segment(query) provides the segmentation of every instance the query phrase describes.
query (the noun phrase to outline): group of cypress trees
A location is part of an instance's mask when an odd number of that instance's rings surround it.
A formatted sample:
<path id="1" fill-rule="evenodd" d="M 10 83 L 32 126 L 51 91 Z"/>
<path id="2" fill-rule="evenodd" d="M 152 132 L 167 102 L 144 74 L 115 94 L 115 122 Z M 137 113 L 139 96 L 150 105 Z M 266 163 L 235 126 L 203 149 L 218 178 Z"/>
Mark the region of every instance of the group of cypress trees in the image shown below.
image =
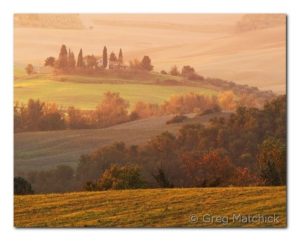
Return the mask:
<path id="1" fill-rule="evenodd" d="M 74 53 L 69 49 L 69 52 L 67 49 L 66 45 L 62 45 L 60 51 L 58 58 L 55 64 L 54 63 L 54 58 L 52 57 L 47 58 L 45 62 L 45 65 L 54 66 L 58 68 L 59 69 L 72 69 L 76 67 L 79 68 L 83 68 L 85 67 L 85 63 L 82 48 L 80 49 L 76 62 Z M 119 51 L 118 59 L 113 51 L 110 55 L 109 60 L 108 59 L 107 47 L 105 46 L 104 46 L 102 54 L 102 66 L 103 68 L 107 68 L 109 64 L 110 63 L 115 62 L 113 63 L 123 64 L 123 53 L 121 48 Z M 92 57 L 96 60 L 95 56 Z"/>

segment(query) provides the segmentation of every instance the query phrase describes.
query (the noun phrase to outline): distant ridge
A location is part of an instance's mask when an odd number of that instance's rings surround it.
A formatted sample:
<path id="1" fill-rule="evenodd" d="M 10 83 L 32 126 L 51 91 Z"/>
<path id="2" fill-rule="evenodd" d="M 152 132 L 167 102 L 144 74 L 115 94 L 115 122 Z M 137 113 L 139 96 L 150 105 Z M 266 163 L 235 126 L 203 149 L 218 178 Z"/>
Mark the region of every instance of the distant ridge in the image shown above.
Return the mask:
<path id="1" fill-rule="evenodd" d="M 245 14 L 237 24 L 236 27 L 236 31 L 239 32 L 251 31 L 255 30 L 262 29 L 270 28 L 286 24 L 286 15 L 282 14 Z"/>
<path id="2" fill-rule="evenodd" d="M 14 21 L 15 27 L 25 27 L 44 28 L 48 28 L 69 29 L 80 29 L 84 28 L 81 20 L 79 14 L 16 14 L 14 18 Z"/>

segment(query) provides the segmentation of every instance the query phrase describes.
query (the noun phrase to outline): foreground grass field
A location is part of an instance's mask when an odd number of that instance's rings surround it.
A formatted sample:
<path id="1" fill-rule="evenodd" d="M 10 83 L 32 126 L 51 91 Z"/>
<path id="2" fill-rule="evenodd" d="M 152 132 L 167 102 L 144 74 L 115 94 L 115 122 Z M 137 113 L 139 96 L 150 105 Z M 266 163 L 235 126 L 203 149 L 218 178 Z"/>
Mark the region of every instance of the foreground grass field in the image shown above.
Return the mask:
<path id="1" fill-rule="evenodd" d="M 173 95 L 180 95 L 192 92 L 205 95 L 216 95 L 217 91 L 212 89 L 203 87 L 181 86 L 168 86 L 140 83 L 138 81 L 122 83 L 123 79 L 103 79 L 99 77 L 68 76 L 56 78 L 50 75 L 39 75 L 31 77 L 25 76 L 16 78 L 14 84 L 14 100 L 25 104 L 30 98 L 37 99 L 48 102 L 54 102 L 64 107 L 73 106 L 83 109 L 94 109 L 101 101 L 104 94 L 109 91 L 120 93 L 121 97 L 129 101 L 131 107 L 133 107 L 136 102 L 141 101 L 148 103 L 162 103 Z"/>
<path id="2" fill-rule="evenodd" d="M 134 190 L 72 193 L 62 194 L 35 195 L 25 196 L 15 196 L 14 225 L 17 227 L 286 227 L 286 187 L 249 187 L 233 188 L 202 188 L 180 189 L 156 189 Z M 278 222 L 263 223 L 264 222 L 243 222 L 230 219 L 235 215 L 260 215 L 271 216 L 276 215 L 278 218 Z M 223 222 L 216 218 L 222 215 Z M 228 216 L 228 222 L 225 221 Z M 212 216 L 216 217 L 212 220 Z"/>

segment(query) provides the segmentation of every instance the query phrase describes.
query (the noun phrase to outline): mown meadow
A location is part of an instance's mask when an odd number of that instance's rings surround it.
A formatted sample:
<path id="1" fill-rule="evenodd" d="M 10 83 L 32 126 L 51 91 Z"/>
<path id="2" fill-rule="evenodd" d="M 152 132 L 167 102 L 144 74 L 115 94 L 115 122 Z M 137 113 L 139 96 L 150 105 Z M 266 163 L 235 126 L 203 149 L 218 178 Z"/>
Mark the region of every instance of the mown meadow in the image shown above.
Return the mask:
<path id="1" fill-rule="evenodd" d="M 15 227 L 286 227 L 286 188 L 282 186 L 280 187 L 237 187 L 217 188 L 151 189 L 127 190 L 92 192 L 85 192 L 58 194 L 35 195 L 15 196 L 15 215 L 14 223 Z M 238 221 L 233 222 L 232 217 L 234 215 L 255 215 L 259 214 L 267 216 L 271 216 L 275 215 L 279 216 L 278 222 L 262 223 L 264 222 L 253 222 L 245 223 Z M 223 218 L 223 222 L 218 219 L 219 216 Z M 226 217 L 228 217 L 228 222 L 226 222 Z"/>

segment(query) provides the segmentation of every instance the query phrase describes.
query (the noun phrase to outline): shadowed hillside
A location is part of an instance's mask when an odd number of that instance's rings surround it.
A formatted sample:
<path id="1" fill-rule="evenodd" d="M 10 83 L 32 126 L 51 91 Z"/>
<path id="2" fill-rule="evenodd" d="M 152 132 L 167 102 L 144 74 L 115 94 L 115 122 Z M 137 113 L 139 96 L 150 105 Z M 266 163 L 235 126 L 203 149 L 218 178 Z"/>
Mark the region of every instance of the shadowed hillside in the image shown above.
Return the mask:
<path id="1" fill-rule="evenodd" d="M 169 131 L 175 134 L 182 124 L 192 123 L 193 121 L 169 125 L 165 124 L 173 115 L 155 117 L 134 121 L 102 129 L 78 130 L 51 131 L 45 132 L 28 132 L 15 134 L 15 172 L 34 170 L 50 169 L 58 165 L 63 164 L 69 165 L 73 167 L 77 165 L 79 156 L 88 153 L 94 149 L 108 145 L 118 141 L 122 141 L 129 145 L 146 143 L 148 140 L 164 131 Z M 217 113 L 205 115 L 196 120 L 204 124 L 208 122 L 212 117 L 219 116 L 227 117 L 230 113 Z"/>

